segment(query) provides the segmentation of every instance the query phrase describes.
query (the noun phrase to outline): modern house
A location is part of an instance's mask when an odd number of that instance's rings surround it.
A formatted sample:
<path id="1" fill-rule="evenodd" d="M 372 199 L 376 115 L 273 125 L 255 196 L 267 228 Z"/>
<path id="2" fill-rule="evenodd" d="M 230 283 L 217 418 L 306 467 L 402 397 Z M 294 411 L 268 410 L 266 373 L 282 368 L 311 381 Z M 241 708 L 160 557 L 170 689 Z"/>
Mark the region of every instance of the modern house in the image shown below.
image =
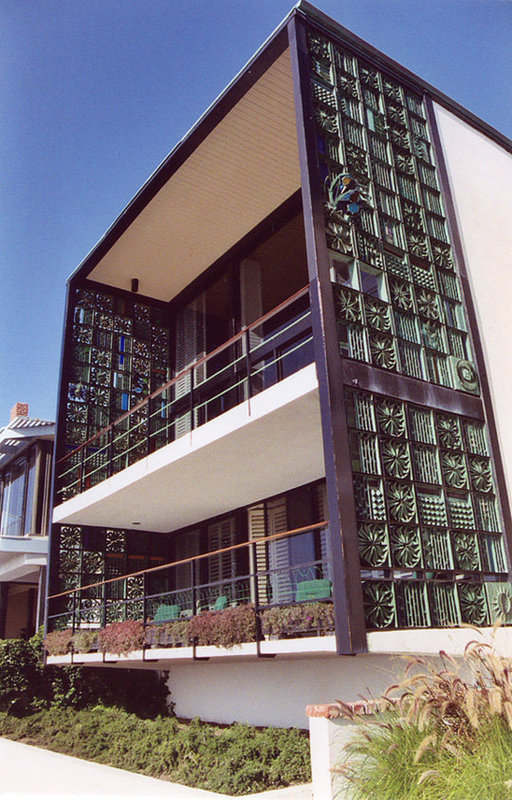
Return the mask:
<path id="1" fill-rule="evenodd" d="M 306 703 L 378 690 L 392 681 L 394 653 L 460 651 L 469 635 L 460 623 L 491 625 L 497 617 L 512 620 L 512 587 L 509 583 L 511 526 L 508 498 L 512 475 L 512 433 L 507 418 L 512 382 L 509 364 L 512 241 L 509 220 L 512 143 L 493 128 L 305 2 L 301 1 L 145 184 L 69 280 L 58 413 L 47 629 L 97 630 L 112 622 L 133 619 L 174 630 L 209 610 L 221 615 L 248 605 L 257 620 L 245 643 L 229 648 L 175 636 L 124 656 L 94 653 L 50 657 L 53 663 L 118 664 L 166 670 L 178 714 L 216 720 L 301 724 Z"/>
<path id="2" fill-rule="evenodd" d="M 17 403 L 12 410 L 9 424 L 0 429 L 0 638 L 27 638 L 35 633 L 43 621 L 48 543 L 48 532 L 50 521 L 51 469 L 55 424 L 51 422 L 29 417 L 27 404 Z"/>

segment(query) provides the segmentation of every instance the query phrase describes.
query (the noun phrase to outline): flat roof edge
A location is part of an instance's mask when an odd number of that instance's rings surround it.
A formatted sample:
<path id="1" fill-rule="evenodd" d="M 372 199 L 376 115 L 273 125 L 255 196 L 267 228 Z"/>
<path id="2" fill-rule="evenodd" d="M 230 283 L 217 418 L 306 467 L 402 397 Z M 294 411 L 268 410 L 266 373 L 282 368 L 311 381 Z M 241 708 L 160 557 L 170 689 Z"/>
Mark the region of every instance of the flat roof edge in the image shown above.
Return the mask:
<path id="1" fill-rule="evenodd" d="M 369 58 L 393 72 L 400 78 L 404 78 L 412 84 L 412 88 L 418 87 L 430 95 L 433 100 L 453 112 L 471 125 L 487 135 L 507 150 L 512 152 L 512 140 L 474 113 L 401 64 L 385 54 L 369 43 L 305 0 L 299 0 L 296 11 L 309 21 L 315 22 L 323 29 L 333 33 L 354 46 L 361 49 Z"/>
<path id="2" fill-rule="evenodd" d="M 200 143 L 237 101 L 237 90 L 241 97 L 286 49 L 287 39 L 287 27 L 290 20 L 298 11 L 295 5 L 282 21 L 272 32 L 185 134 L 178 141 L 150 175 L 124 208 L 67 279 L 67 285 L 80 277 L 85 277 L 93 268 L 145 206 L 156 194 L 173 172 L 172 164 L 196 136 Z M 253 67 L 266 55 L 271 56 L 268 64 L 253 75 Z M 244 79 L 251 79 L 246 87 L 242 86 Z M 176 170 L 185 159 L 185 157 L 174 166 Z M 231 94 L 235 95 L 233 103 L 229 104 Z M 274 48 L 278 48 L 276 52 L 272 52 Z"/>

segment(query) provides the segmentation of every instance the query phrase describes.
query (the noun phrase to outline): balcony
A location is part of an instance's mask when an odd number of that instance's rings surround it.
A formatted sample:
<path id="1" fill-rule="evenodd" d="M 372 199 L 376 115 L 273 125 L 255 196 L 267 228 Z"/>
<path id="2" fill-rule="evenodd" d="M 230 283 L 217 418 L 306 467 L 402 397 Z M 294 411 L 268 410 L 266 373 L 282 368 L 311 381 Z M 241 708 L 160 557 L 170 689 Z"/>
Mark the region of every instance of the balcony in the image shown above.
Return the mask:
<path id="1" fill-rule="evenodd" d="M 266 653 L 305 650 L 321 653 L 334 652 L 334 628 L 331 567 L 327 557 L 327 522 L 267 536 L 133 573 L 97 582 L 50 596 L 49 630 L 67 630 L 75 636 L 71 656 L 50 658 L 53 663 L 64 663 L 70 660 L 80 663 L 169 660 L 226 655 L 259 657 Z M 144 644 L 123 657 L 99 650 L 94 634 L 111 622 L 138 621 L 144 626 Z M 204 577 L 236 564 L 230 575 L 215 581 L 204 581 Z M 302 640 L 292 646 L 278 645 L 284 639 Z"/>
<path id="2" fill-rule="evenodd" d="M 324 474 L 317 375 L 313 361 L 311 319 L 307 286 L 191 366 L 57 463 L 57 496 L 61 502 L 54 510 L 54 522 L 132 528 L 135 521 L 142 529 L 167 532 L 318 478 Z"/>

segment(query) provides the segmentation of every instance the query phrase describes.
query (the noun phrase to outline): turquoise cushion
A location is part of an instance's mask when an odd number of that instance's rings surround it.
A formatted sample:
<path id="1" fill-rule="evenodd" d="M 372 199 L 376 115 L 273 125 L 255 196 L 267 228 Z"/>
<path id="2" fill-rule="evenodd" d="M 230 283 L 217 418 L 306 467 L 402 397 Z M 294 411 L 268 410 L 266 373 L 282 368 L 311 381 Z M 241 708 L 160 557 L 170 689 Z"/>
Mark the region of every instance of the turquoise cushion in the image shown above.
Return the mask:
<path id="1" fill-rule="evenodd" d="M 326 579 L 316 579 L 318 580 L 305 581 L 297 584 L 296 601 L 313 600 L 322 599 L 330 597 L 332 585 L 330 580 Z"/>
<path id="2" fill-rule="evenodd" d="M 168 620 L 173 620 L 179 618 L 180 614 L 180 606 L 177 604 L 172 605 L 162 604 L 158 608 L 154 617 L 154 622 L 160 622 Z"/>

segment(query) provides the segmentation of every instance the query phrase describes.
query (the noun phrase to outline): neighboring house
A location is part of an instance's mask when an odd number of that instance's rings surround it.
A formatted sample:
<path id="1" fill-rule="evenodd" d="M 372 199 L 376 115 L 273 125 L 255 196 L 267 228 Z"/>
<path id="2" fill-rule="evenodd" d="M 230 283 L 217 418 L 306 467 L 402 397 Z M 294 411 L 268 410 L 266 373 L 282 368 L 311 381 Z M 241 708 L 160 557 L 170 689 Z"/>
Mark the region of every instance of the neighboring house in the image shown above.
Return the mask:
<path id="1" fill-rule="evenodd" d="M 378 690 L 393 680 L 393 653 L 461 649 L 467 635 L 460 623 L 489 624 L 512 608 L 509 574 L 511 429 L 507 417 L 512 381 L 506 358 L 512 291 L 510 265 L 511 142 L 478 118 L 306 3 L 300 3 L 161 165 L 70 278 L 60 391 L 48 613 L 48 628 L 94 629 L 124 619 L 168 621 L 252 602 L 262 622 L 268 609 L 283 608 L 277 633 L 234 649 L 166 645 L 130 654 L 130 665 L 168 669 L 177 713 L 222 721 L 301 723 L 304 704 Z M 334 607 L 334 629 L 307 617 L 292 621 L 306 600 Z M 99 654 L 80 656 L 81 663 L 98 663 Z"/>
<path id="2" fill-rule="evenodd" d="M 55 423 L 29 417 L 27 404 L 18 403 L 12 408 L 10 424 L 0 429 L 0 638 L 31 637 L 42 623 L 44 607 L 50 502 L 51 466 Z"/>

